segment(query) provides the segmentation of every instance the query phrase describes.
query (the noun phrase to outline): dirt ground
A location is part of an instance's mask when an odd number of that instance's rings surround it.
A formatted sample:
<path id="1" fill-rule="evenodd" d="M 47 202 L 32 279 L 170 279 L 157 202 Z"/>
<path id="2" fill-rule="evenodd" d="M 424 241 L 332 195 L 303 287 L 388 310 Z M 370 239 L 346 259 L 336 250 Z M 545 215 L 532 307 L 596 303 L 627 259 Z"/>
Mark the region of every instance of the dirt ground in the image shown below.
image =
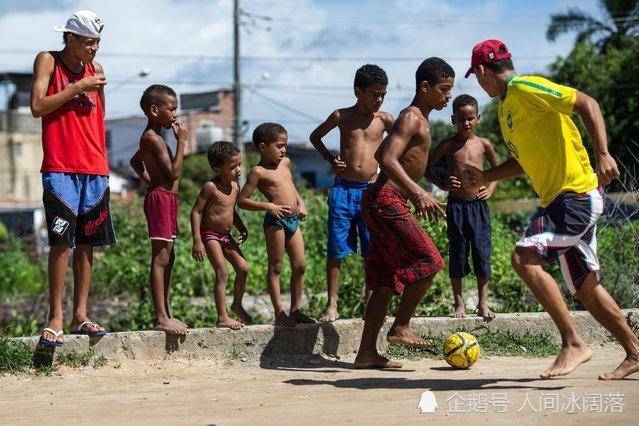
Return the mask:
<path id="1" fill-rule="evenodd" d="M 545 381 L 537 379 L 538 375 L 553 359 L 508 358 L 482 358 L 468 371 L 451 370 L 444 361 L 434 360 L 407 361 L 401 371 L 351 370 L 352 359 L 337 360 L 318 358 L 275 361 L 262 365 L 236 360 L 213 361 L 172 358 L 152 362 L 130 361 L 97 369 L 90 367 L 77 370 L 63 368 L 49 377 L 26 375 L 0 377 L 0 424 L 195 424 L 204 425 L 259 424 L 413 424 L 429 422 L 466 425 L 477 422 L 535 424 L 541 421 L 566 424 L 636 424 L 639 411 L 639 373 L 624 381 L 602 382 L 596 379 L 599 373 L 611 370 L 624 358 L 621 350 L 599 349 L 594 358 L 566 378 Z M 419 414 L 417 407 L 422 391 L 432 390 L 440 407 L 434 414 Z"/>

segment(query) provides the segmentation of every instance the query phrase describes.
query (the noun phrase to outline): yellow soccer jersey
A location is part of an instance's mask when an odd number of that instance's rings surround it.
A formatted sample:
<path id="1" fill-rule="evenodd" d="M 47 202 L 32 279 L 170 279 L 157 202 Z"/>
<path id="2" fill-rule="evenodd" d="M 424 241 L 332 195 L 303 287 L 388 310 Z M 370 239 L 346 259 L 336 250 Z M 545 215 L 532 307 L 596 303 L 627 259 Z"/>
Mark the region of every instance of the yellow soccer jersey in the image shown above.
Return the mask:
<path id="1" fill-rule="evenodd" d="M 499 105 L 498 116 L 503 137 L 512 155 L 520 164 L 532 183 L 533 188 L 541 198 L 541 206 L 545 207 L 561 192 L 569 191 L 584 193 L 598 187 L 598 179 L 592 168 L 580 135 L 571 117 L 576 99 L 576 89 L 556 84 L 544 78 L 535 76 L 520 76 L 513 73 L 506 82 L 507 90 Z"/>

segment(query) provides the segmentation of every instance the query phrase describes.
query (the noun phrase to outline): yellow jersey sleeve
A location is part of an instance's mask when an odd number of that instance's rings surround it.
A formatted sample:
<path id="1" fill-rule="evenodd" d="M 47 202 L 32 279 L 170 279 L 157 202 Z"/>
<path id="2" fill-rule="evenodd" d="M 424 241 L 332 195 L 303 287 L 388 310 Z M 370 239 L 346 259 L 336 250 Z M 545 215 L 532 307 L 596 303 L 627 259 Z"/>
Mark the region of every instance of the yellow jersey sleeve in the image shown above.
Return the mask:
<path id="1" fill-rule="evenodd" d="M 510 89 L 517 93 L 517 97 L 532 106 L 546 110 L 552 110 L 562 114 L 568 115 L 572 114 L 576 100 L 577 89 L 557 84 L 542 77 L 534 76 L 521 76 L 512 80 Z"/>

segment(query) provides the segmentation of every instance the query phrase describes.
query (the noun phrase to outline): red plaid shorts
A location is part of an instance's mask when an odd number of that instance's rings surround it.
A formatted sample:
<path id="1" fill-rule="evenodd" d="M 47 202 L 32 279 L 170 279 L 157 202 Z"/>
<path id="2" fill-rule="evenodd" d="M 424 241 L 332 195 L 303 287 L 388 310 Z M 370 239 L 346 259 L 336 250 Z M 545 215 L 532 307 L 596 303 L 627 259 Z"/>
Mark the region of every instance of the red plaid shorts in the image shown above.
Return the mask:
<path id="1" fill-rule="evenodd" d="M 367 287 L 372 290 L 378 287 L 391 287 L 396 294 L 402 294 L 405 286 L 435 274 L 445 266 L 442 257 L 432 241 L 423 229 L 417 220 L 410 212 L 407 205 L 407 198 L 396 189 L 386 186 L 380 186 L 376 185 L 366 190 L 363 195 L 362 204 L 364 221 L 370 233 L 371 241 L 365 264 Z"/>

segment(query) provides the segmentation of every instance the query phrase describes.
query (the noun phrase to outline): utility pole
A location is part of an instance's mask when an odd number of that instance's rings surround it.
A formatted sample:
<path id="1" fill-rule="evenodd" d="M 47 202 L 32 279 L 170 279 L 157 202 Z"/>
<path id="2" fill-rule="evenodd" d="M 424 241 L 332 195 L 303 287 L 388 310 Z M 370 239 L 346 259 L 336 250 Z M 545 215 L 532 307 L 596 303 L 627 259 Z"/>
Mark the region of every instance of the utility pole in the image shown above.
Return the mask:
<path id="1" fill-rule="evenodd" d="M 242 121 L 241 100 L 242 90 L 241 85 L 240 62 L 240 19 L 241 11 L 239 2 L 241 0 L 234 0 L 233 4 L 234 36 L 234 84 L 233 88 L 234 94 L 234 142 L 239 149 L 243 163 L 245 160 L 245 152 L 242 134 Z M 240 179 L 240 185 L 244 185 L 246 176 L 243 170 Z"/>

